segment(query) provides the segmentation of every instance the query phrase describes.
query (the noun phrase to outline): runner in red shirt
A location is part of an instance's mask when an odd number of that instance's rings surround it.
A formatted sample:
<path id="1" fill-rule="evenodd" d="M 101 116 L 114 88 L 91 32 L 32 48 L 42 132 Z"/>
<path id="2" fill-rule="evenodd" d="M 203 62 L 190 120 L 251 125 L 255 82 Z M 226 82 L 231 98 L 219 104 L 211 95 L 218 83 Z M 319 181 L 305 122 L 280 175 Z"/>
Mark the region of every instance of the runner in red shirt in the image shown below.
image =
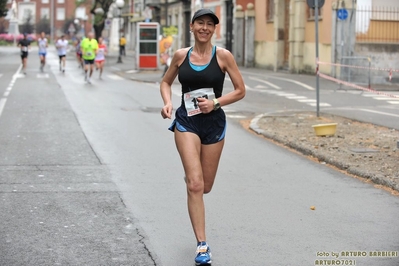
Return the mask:
<path id="1" fill-rule="evenodd" d="M 96 54 L 95 62 L 96 66 L 96 70 L 100 70 L 99 78 L 101 79 L 102 74 L 105 61 L 105 56 L 107 53 L 107 47 L 105 43 L 104 42 L 102 37 L 99 37 L 98 40 L 98 48 Z"/>

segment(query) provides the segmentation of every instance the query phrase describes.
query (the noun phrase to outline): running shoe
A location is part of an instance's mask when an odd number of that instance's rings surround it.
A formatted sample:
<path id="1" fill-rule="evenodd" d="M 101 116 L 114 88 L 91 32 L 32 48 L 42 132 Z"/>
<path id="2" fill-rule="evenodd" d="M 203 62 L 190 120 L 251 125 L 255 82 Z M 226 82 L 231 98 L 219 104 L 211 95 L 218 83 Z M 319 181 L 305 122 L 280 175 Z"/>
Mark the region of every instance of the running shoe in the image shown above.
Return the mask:
<path id="1" fill-rule="evenodd" d="M 195 263 L 197 266 L 202 265 L 211 265 L 211 252 L 208 244 L 204 241 L 198 243 L 196 252 Z"/>

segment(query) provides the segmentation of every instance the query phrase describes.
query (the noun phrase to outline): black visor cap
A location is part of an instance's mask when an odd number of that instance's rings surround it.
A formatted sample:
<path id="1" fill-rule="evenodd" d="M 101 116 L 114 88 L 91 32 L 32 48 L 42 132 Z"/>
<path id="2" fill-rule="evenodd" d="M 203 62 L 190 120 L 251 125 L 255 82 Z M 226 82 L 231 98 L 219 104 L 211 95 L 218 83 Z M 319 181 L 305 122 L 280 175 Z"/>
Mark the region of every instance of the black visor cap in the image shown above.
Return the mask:
<path id="1" fill-rule="evenodd" d="M 213 20 L 215 24 L 219 24 L 219 20 L 217 16 L 214 13 L 214 12 L 209 9 L 198 9 L 194 14 L 191 21 L 193 24 L 195 20 L 200 17 L 206 15 L 210 16 Z"/>

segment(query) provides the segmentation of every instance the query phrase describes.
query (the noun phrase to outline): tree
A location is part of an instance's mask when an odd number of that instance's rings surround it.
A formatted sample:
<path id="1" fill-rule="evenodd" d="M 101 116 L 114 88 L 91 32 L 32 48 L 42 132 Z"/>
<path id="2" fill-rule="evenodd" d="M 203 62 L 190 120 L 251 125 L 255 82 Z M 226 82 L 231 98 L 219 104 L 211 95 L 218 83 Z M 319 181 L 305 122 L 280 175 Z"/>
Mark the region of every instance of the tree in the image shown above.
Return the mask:
<path id="1" fill-rule="evenodd" d="M 7 33 L 8 28 L 8 24 L 5 23 L 7 22 L 3 19 L 1 20 L 0 21 L 0 34 Z"/>
<path id="2" fill-rule="evenodd" d="M 75 33 L 79 31 L 80 30 L 80 26 L 75 24 L 74 19 L 75 18 L 70 18 L 66 20 L 65 21 L 62 27 L 62 31 L 63 33 L 71 36 L 72 37 L 74 37 Z"/>
<path id="3" fill-rule="evenodd" d="M 51 30 L 50 24 L 50 20 L 45 16 L 46 17 L 41 18 L 39 22 L 37 23 L 36 28 L 36 32 L 40 34 L 41 32 L 45 32 L 45 34 L 50 34 Z"/>
<path id="4" fill-rule="evenodd" d="M 98 39 L 102 34 L 102 32 L 105 26 L 105 22 L 107 18 L 107 14 L 114 0 L 94 0 L 94 2 L 91 7 L 90 12 L 90 13 L 94 15 L 94 21 L 92 22 L 95 33 L 96 38 Z M 85 5 L 89 5 L 92 0 L 76 0 L 76 6 Z M 96 12 L 100 7 L 104 11 L 101 13 L 96 13 Z"/>
<path id="5" fill-rule="evenodd" d="M 26 17 L 24 22 L 20 27 L 20 32 L 30 34 L 34 32 L 35 25 L 30 22 L 33 20 L 32 14 L 29 10 L 27 17 Z"/>
<path id="6" fill-rule="evenodd" d="M 3 17 L 5 17 L 7 15 L 8 9 L 6 8 L 7 0 L 0 0 L 0 18 Z"/>

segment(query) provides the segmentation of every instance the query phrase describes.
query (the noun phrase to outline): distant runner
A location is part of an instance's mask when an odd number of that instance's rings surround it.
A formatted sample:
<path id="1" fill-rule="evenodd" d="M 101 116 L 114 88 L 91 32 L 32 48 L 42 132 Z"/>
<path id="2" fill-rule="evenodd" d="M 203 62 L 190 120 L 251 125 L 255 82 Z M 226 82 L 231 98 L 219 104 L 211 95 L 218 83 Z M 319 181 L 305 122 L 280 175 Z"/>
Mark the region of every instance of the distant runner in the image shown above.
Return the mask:
<path id="1" fill-rule="evenodd" d="M 26 74 L 26 68 L 28 56 L 28 54 L 30 47 L 30 42 L 27 38 L 27 34 L 25 32 L 23 35 L 23 39 L 22 39 L 19 41 L 17 46 L 20 47 L 20 54 L 23 68 L 22 69 L 24 74 Z"/>
<path id="2" fill-rule="evenodd" d="M 60 71 L 65 72 L 66 56 L 68 45 L 68 41 L 66 40 L 64 35 L 62 35 L 60 39 L 57 41 L 56 46 L 58 52 L 59 60 L 59 67 Z"/>
<path id="3" fill-rule="evenodd" d="M 96 70 L 100 70 L 99 77 L 101 79 L 102 74 L 105 61 L 105 56 L 107 53 L 107 47 L 105 43 L 104 44 L 103 39 L 104 38 L 100 37 L 98 39 L 98 48 L 95 59 L 96 66 Z"/>
<path id="4" fill-rule="evenodd" d="M 43 32 L 41 32 L 41 36 L 38 40 L 38 44 L 39 52 L 38 50 L 40 61 L 40 70 L 42 73 L 46 62 L 46 56 L 47 52 L 48 42 L 47 38 L 45 37 L 45 33 Z"/>
<path id="5" fill-rule="evenodd" d="M 93 72 L 94 64 L 94 59 L 95 61 L 96 54 L 98 47 L 98 43 L 96 39 L 94 39 L 94 34 L 95 33 L 91 32 L 87 35 L 89 36 L 83 40 L 82 40 L 81 44 L 82 56 L 84 61 L 85 77 L 85 81 L 87 81 L 90 85 L 91 81 L 90 79 L 91 77 Z M 90 70 L 89 74 L 87 73 L 89 69 L 90 66 Z"/>
<path id="6" fill-rule="evenodd" d="M 76 56 L 78 63 L 78 67 L 83 69 L 84 67 L 81 48 L 80 46 L 81 44 L 81 39 L 79 38 L 77 38 L 75 45 Z"/>

